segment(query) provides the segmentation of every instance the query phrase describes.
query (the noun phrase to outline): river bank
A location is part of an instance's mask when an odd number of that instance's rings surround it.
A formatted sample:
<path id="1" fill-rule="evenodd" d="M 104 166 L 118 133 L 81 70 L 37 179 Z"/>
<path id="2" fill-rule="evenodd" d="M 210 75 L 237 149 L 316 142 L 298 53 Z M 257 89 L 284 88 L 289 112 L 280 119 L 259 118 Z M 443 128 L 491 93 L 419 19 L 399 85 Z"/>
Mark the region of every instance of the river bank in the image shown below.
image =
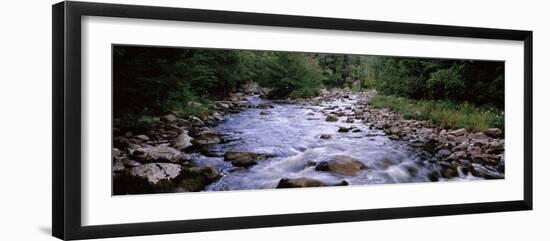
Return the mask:
<path id="1" fill-rule="evenodd" d="M 319 97 L 305 100 L 287 101 L 271 101 L 258 98 L 264 93 L 256 88 L 233 94 L 224 101 L 214 102 L 216 111 L 206 116 L 192 116 L 173 113 L 158 118 L 156 126 L 146 133 L 115 132 L 113 154 L 113 194 L 232 190 L 298 187 L 313 187 L 333 185 L 354 185 L 384 183 L 423 182 L 462 179 L 485 179 L 504 178 L 504 143 L 502 131 L 493 129 L 485 133 L 472 133 L 464 129 L 450 130 L 437 127 L 425 121 L 407 120 L 396 113 L 385 109 L 374 109 L 369 106 L 369 100 L 375 92 L 323 91 Z"/>

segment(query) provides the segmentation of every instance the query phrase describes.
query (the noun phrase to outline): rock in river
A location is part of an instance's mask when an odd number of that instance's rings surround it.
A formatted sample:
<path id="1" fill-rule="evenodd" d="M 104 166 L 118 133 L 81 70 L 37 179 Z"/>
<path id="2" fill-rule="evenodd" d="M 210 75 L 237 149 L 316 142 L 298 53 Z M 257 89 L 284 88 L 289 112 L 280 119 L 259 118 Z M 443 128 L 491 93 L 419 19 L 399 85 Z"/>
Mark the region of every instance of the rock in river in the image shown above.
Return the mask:
<path id="1" fill-rule="evenodd" d="M 338 130 L 338 132 L 348 132 L 351 131 L 349 130 L 353 128 L 350 127 L 350 128 L 340 126 Z"/>
<path id="2" fill-rule="evenodd" d="M 274 108 L 274 106 L 270 104 L 264 103 L 260 103 L 262 104 L 257 105 L 257 108 L 262 109 L 269 109 Z"/>
<path id="3" fill-rule="evenodd" d="M 246 167 L 254 165 L 256 165 L 258 160 L 265 160 L 266 158 L 265 156 L 260 154 L 249 152 L 226 152 L 224 156 L 224 160 L 227 161 L 231 161 L 234 166 L 239 166 Z"/>
<path id="4" fill-rule="evenodd" d="M 329 115 L 328 117 L 327 115 L 326 121 L 329 122 L 334 122 L 338 121 L 338 117 L 334 115 Z"/>
<path id="5" fill-rule="evenodd" d="M 321 134 L 320 137 L 322 139 L 331 139 L 331 135 L 329 134 Z"/>
<path id="6" fill-rule="evenodd" d="M 216 144 L 221 142 L 221 139 L 220 134 L 211 130 L 206 130 L 199 132 L 197 135 L 197 143 L 202 144 L 200 145 Z"/>
<path id="7" fill-rule="evenodd" d="M 339 183 L 332 185 L 328 185 L 316 179 L 303 177 L 299 177 L 301 178 L 282 178 L 279 182 L 277 186 L 277 188 L 293 188 L 312 187 L 333 186 L 344 186 L 349 185 L 347 184 L 349 183 L 344 180 Z"/>
<path id="8" fill-rule="evenodd" d="M 186 154 L 166 145 L 161 145 L 157 146 L 140 147 L 133 151 L 132 157 L 136 160 L 142 162 L 168 162 L 179 163 L 190 160 L 190 157 Z"/>
<path id="9" fill-rule="evenodd" d="M 192 142 L 194 139 L 187 134 L 187 131 L 185 131 L 178 136 L 178 137 L 173 140 L 172 144 L 176 149 L 183 150 L 191 146 L 192 146 Z"/>
<path id="10" fill-rule="evenodd" d="M 166 179 L 172 179 L 178 176 L 181 170 L 181 166 L 176 164 L 168 163 L 146 163 L 148 164 L 141 165 L 130 169 L 130 174 L 134 176 L 138 176 L 147 179 L 151 183 L 155 184 L 161 180 Z"/>
<path id="11" fill-rule="evenodd" d="M 363 163 L 356 159 L 343 155 L 335 155 L 331 159 L 327 161 L 323 161 L 318 164 L 315 169 L 318 171 L 327 171 L 335 173 L 342 175 L 350 176 L 354 176 L 358 174 L 362 170 L 368 169 Z"/>
<path id="12" fill-rule="evenodd" d="M 190 172 L 194 174 L 198 174 L 202 175 L 210 182 L 214 180 L 215 180 L 221 176 L 221 174 L 218 168 L 212 165 L 205 165 L 207 166 L 199 167 L 193 167 L 189 169 L 189 173 Z"/>

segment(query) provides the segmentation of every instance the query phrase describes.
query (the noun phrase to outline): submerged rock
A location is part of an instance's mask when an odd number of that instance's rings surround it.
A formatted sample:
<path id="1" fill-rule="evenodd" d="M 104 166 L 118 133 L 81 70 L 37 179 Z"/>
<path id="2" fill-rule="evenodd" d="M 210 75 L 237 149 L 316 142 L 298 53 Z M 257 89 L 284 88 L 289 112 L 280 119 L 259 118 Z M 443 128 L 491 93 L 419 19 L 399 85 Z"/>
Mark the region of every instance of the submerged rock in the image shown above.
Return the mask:
<path id="1" fill-rule="evenodd" d="M 221 135 L 218 133 L 214 131 L 210 130 L 205 130 L 200 132 L 199 132 L 196 137 L 197 138 L 196 141 L 198 144 L 203 145 L 216 144 L 221 142 Z"/>
<path id="2" fill-rule="evenodd" d="M 239 166 L 246 167 L 254 165 L 256 165 L 258 160 L 265 160 L 266 158 L 265 156 L 260 154 L 249 152 L 226 152 L 224 155 L 224 159 L 225 161 L 229 161 L 235 166 Z"/>
<path id="3" fill-rule="evenodd" d="M 266 103 L 260 103 L 262 104 L 258 104 L 257 107 L 257 108 L 262 109 L 269 109 L 274 108 L 274 106 L 270 104 Z"/>
<path id="4" fill-rule="evenodd" d="M 476 163 L 472 163 L 469 167 L 469 171 L 475 176 L 481 177 L 487 179 L 500 179 L 504 178 L 504 174 L 500 173 L 496 170 L 492 170 L 482 165 Z"/>
<path id="5" fill-rule="evenodd" d="M 301 177 L 299 178 L 282 178 L 279 182 L 277 186 L 277 188 L 295 188 L 312 187 L 333 186 L 344 186 L 348 185 L 348 182 L 344 180 L 339 183 L 331 185 L 328 185 L 324 183 L 319 180 L 312 178 Z"/>
<path id="6" fill-rule="evenodd" d="M 349 128 L 340 126 L 338 130 L 338 132 L 348 132 L 353 128 Z"/>
<path id="7" fill-rule="evenodd" d="M 315 169 L 318 171 L 327 171 L 335 173 L 342 175 L 351 176 L 355 176 L 362 170 L 368 169 L 363 163 L 356 159 L 343 155 L 337 155 L 332 157 L 329 161 L 323 161 L 317 164 Z"/>
<path id="8" fill-rule="evenodd" d="M 322 139 L 328 140 L 326 139 L 331 139 L 332 136 L 329 134 L 321 134 L 320 137 Z"/>

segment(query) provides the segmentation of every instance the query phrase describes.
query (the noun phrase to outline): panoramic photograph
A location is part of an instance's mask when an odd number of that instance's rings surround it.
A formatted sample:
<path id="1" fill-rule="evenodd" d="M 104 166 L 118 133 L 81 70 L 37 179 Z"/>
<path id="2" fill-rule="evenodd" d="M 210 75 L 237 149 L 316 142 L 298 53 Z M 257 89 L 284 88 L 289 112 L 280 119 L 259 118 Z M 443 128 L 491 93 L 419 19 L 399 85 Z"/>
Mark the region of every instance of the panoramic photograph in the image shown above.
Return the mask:
<path id="1" fill-rule="evenodd" d="M 116 195 L 268 189 L 435 182 L 440 186 L 449 181 L 480 181 L 505 178 L 504 141 L 504 62 L 500 61 L 297 52 L 113 45 L 112 50 L 113 121 L 112 126 L 112 194 Z"/>

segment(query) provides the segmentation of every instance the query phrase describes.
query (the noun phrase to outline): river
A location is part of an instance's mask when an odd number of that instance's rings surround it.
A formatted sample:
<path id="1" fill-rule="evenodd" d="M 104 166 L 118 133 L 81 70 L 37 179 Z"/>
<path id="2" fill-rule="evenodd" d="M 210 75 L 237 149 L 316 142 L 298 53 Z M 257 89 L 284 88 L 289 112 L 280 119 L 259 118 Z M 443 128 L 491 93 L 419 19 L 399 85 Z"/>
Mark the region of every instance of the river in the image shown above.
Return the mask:
<path id="1" fill-rule="evenodd" d="M 321 112 L 324 108 L 337 106 L 345 112 L 350 113 L 359 96 L 353 95 L 348 98 L 341 98 L 314 104 L 288 104 L 276 103 L 261 99 L 255 95 L 246 98 L 251 104 L 270 103 L 274 108 L 266 109 L 249 108 L 239 113 L 226 115 L 224 121 L 213 129 L 223 134 L 224 142 L 210 146 L 206 155 L 195 154 L 194 159 L 197 165 L 213 165 L 223 172 L 222 178 L 205 187 L 207 191 L 258 189 L 275 188 L 281 178 L 311 177 L 327 184 L 335 184 L 344 180 L 351 185 L 397 183 L 441 181 L 439 173 L 441 169 L 434 158 L 420 153 L 405 142 L 389 139 L 382 130 L 371 129 L 359 120 L 352 123 L 345 123 L 346 118 L 342 117 L 336 122 L 325 122 L 326 116 Z M 353 157 L 369 167 L 355 176 L 344 176 L 329 172 L 316 171 L 312 164 L 330 159 L 333 155 L 344 155 Z M 229 162 L 224 161 L 223 154 L 228 151 L 246 151 L 268 155 L 267 160 L 258 161 L 258 164 L 247 168 L 236 168 Z M 361 131 L 338 132 L 339 127 L 354 127 Z M 460 174 L 456 179 L 472 179 L 473 177 Z M 321 134 L 331 134 L 331 139 L 320 139 Z"/>

